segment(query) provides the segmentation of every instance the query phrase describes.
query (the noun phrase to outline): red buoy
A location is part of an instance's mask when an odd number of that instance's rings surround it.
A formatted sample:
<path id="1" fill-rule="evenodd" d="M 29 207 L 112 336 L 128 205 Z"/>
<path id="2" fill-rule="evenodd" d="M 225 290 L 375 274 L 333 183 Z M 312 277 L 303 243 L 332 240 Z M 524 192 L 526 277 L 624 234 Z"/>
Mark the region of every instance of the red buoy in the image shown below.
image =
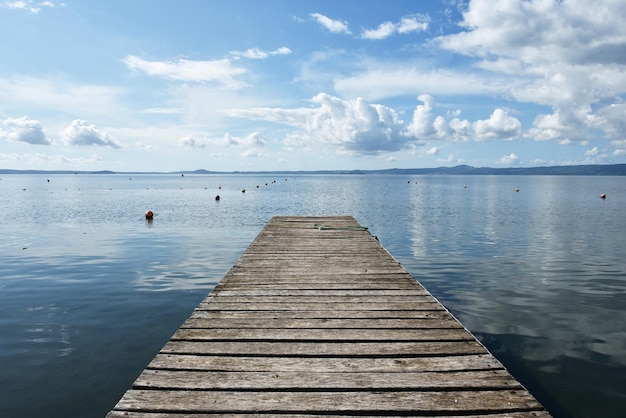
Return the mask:
<path id="1" fill-rule="evenodd" d="M 145 214 L 145 218 L 148 220 L 152 220 L 154 215 L 154 213 L 150 210 L 148 210 Z"/>

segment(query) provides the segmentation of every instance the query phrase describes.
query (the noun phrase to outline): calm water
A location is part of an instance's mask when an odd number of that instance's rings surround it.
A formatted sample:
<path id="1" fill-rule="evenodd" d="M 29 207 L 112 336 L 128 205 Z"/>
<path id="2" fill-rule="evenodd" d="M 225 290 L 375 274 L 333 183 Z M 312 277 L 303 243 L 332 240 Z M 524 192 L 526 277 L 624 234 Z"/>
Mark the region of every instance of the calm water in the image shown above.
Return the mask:
<path id="1" fill-rule="evenodd" d="M 0 417 L 102 417 L 108 412 L 172 334 L 233 264 L 273 215 L 354 215 L 419 280 L 463 322 L 556 417 L 619 417 L 626 408 L 626 177 L 458 176 L 316 176 L 290 175 L 282 177 L 242 175 L 206 176 L 148 175 L 5 175 L 0 182 Z M 148 208 L 157 214 L 150 224 L 142 216 Z"/>

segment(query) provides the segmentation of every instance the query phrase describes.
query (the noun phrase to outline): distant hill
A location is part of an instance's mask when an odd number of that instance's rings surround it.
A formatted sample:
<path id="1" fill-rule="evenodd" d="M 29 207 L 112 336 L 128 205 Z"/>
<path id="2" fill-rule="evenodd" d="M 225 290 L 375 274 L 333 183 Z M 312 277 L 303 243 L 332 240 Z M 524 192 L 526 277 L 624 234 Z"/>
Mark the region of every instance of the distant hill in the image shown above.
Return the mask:
<path id="1" fill-rule="evenodd" d="M 583 165 L 561 166 L 531 167 L 517 167 L 495 168 L 484 167 L 478 168 L 466 165 L 462 165 L 451 167 L 428 168 L 422 169 L 399 169 L 381 170 L 380 172 L 395 174 L 440 174 L 463 175 L 582 175 L 586 176 L 595 175 L 604 175 L 619 176 L 626 175 L 626 164 L 615 164 L 611 165 Z"/>
<path id="2" fill-rule="evenodd" d="M 581 165 L 534 167 L 514 167 L 498 168 L 482 167 L 478 168 L 466 165 L 462 165 L 451 167 L 422 168 L 371 170 L 329 170 L 307 171 L 244 171 L 221 172 L 202 169 L 190 171 L 166 172 L 117 172 L 106 170 L 101 171 L 37 170 L 22 170 L 0 169 L 0 175 L 5 174 L 133 174 L 180 174 L 200 175 L 223 174 L 337 174 L 356 175 L 379 174 L 424 175 L 570 175 L 593 176 L 626 176 L 626 164 L 612 164 L 610 165 Z"/>

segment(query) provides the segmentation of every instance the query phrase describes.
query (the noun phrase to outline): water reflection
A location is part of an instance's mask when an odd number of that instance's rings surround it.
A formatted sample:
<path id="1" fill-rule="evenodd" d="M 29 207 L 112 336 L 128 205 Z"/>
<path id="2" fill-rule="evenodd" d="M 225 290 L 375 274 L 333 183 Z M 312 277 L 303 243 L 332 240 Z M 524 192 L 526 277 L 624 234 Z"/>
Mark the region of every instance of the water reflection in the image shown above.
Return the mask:
<path id="1" fill-rule="evenodd" d="M 468 189 L 457 191 L 453 178 L 439 178 L 421 183 L 425 191 L 415 195 L 412 204 L 414 211 L 411 241 L 412 257 L 402 259 L 406 266 L 457 315 L 467 327 L 481 337 L 486 345 L 510 365 L 521 359 L 525 362 L 515 367 L 516 373 L 541 393 L 550 394 L 541 399 L 564 416 L 580 416 L 581 403 L 592 404 L 602 416 L 617 416 L 613 407 L 620 402 L 606 393 L 599 396 L 589 379 L 590 370 L 595 367 L 612 377 L 611 368 L 626 366 L 626 310 L 623 303 L 626 290 L 626 262 L 622 255 L 624 238 L 619 229 L 607 229 L 607 225 L 626 225 L 625 213 L 617 209 L 619 201 L 608 207 L 582 179 L 555 177 L 536 177 L 508 179 L 481 177 L 470 180 Z M 553 387 L 540 382 L 551 381 L 550 374 L 559 374 L 559 384 Z M 440 190 L 446 190 L 451 195 L 442 200 Z M 519 183 L 520 193 L 513 192 L 514 181 Z M 578 368 L 566 367 L 574 360 L 578 363 Z M 566 407 L 561 407 L 548 396 L 558 399 Z"/>
<path id="2" fill-rule="evenodd" d="M 39 176 L 9 176 L 0 183 L 0 192 L 8 198 L 0 203 L 0 360 L 4 367 L 0 382 L 5 396 L 0 401 L 0 416 L 65 416 L 107 412 L 148 362 L 216 282 L 220 280 L 271 217 L 277 215 L 352 215 L 372 232 L 394 256 L 469 328 L 558 416 L 617 416 L 623 412 L 626 363 L 626 235 L 622 234 L 626 219 L 626 186 L 621 178 L 414 176 L 373 176 L 351 175 L 290 177 L 288 181 L 257 175 L 225 176 L 184 176 L 147 175 L 130 178 L 115 176 L 61 176 L 49 182 Z M 154 221 L 148 224 L 143 214 L 149 209 L 155 211 Z M 35 391 L 43 383 L 52 390 Z M 609 196 L 599 200 L 600 189 Z M 213 198 L 219 189 L 220 203 Z"/>

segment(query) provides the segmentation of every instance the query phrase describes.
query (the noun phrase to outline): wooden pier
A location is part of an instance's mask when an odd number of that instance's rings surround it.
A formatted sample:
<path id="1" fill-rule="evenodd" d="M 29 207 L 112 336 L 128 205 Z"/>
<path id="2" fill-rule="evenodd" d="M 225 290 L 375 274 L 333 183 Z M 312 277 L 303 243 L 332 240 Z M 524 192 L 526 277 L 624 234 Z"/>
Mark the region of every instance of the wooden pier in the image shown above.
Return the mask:
<path id="1" fill-rule="evenodd" d="M 107 416 L 133 418 L 224 416 L 406 416 L 549 417 L 542 405 L 434 298 L 352 217 L 273 217 L 234 266 L 161 350 Z"/>

